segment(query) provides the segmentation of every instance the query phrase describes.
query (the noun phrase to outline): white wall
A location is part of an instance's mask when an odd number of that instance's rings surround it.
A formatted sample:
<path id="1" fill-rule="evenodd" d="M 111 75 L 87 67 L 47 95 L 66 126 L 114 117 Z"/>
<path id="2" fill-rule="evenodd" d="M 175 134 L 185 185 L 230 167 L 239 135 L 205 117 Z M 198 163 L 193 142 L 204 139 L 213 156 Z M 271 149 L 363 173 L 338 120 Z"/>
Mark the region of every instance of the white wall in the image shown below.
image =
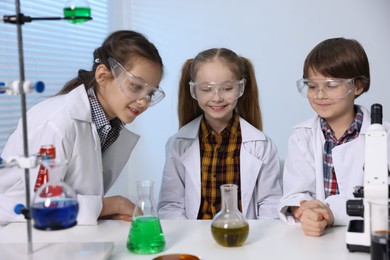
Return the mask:
<path id="1" fill-rule="evenodd" d="M 355 38 L 363 45 L 370 59 L 371 73 L 371 89 L 356 101 L 370 108 L 371 103 L 381 103 L 384 108 L 384 119 L 390 122 L 390 91 L 388 86 L 390 67 L 390 0 L 329 0 L 325 1 L 305 0 L 242 0 L 238 1 L 226 0 L 168 0 L 162 1 L 150 0 L 134 1 L 114 2 L 115 22 L 112 29 L 126 28 L 144 33 L 158 48 L 165 64 L 165 76 L 161 84 L 167 95 L 163 101 L 138 118 L 129 128 L 142 135 L 141 139 L 120 179 L 111 192 L 135 193 L 134 180 L 151 179 L 156 181 L 156 193 L 159 189 L 165 153 L 164 148 L 166 140 L 177 131 L 177 89 L 181 66 L 186 59 L 193 57 L 202 50 L 213 47 L 227 47 L 248 58 L 254 63 L 260 90 L 260 103 L 263 114 L 264 132 L 273 139 L 278 148 L 281 158 L 284 158 L 288 139 L 292 126 L 310 117 L 313 113 L 307 101 L 296 92 L 295 81 L 302 76 L 303 61 L 310 50 L 323 39 L 334 37 Z"/>

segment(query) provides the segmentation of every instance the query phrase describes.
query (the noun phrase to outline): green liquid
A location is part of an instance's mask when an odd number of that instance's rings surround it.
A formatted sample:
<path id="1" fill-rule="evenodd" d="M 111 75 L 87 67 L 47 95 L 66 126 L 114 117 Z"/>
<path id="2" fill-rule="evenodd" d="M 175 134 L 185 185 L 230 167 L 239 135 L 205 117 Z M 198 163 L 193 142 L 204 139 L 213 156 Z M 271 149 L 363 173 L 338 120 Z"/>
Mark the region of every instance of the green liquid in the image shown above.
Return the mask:
<path id="1" fill-rule="evenodd" d="M 63 9 L 64 13 L 64 16 L 67 18 L 71 18 L 76 16 L 85 17 L 90 17 L 91 15 L 91 9 L 88 7 L 77 7 L 73 9 L 69 8 L 71 7 L 67 7 Z M 67 21 L 70 23 L 77 24 L 83 23 L 89 20 L 90 19 L 71 19 Z"/>
<path id="2" fill-rule="evenodd" d="M 244 225 L 240 227 L 228 228 L 219 227 L 212 225 L 211 226 L 211 231 L 213 236 L 217 243 L 223 246 L 228 247 L 235 247 L 242 246 L 246 240 L 248 236 L 249 232 L 249 225 L 247 224 L 242 224 Z"/>
<path id="3" fill-rule="evenodd" d="M 160 252 L 165 248 L 165 242 L 164 235 L 161 228 L 160 221 L 157 217 L 149 217 L 141 216 L 134 218 L 131 225 L 130 232 L 128 237 L 127 246 L 128 250 L 134 253 L 139 254 L 152 254 Z"/>

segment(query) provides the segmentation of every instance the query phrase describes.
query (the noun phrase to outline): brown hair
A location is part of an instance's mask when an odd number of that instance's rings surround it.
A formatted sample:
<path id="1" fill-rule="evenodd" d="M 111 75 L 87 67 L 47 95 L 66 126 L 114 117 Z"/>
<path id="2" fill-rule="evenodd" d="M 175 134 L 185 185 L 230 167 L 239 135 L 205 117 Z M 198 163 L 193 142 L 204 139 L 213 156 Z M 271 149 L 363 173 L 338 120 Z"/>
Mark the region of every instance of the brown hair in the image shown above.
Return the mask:
<path id="1" fill-rule="evenodd" d="M 314 48 L 307 56 L 304 64 L 303 73 L 303 78 L 307 78 L 308 76 L 309 69 L 315 70 L 325 76 L 337 78 L 346 78 L 344 79 L 352 78 L 355 80 L 355 84 L 360 84 L 363 88 L 362 93 L 367 92 L 370 86 L 370 81 L 369 62 L 366 54 L 361 44 L 357 41 L 352 39 L 338 38 L 331 38 L 323 41 L 316 46 Z"/>
<path id="2" fill-rule="evenodd" d="M 65 94 L 84 83 L 86 89 L 96 86 L 95 72 L 97 67 L 101 64 L 103 64 L 108 68 L 110 68 L 108 61 L 109 56 L 130 69 L 135 58 L 142 57 L 154 62 L 161 66 L 161 70 L 163 70 L 163 63 L 158 51 L 154 45 L 146 39 L 147 38 L 138 32 L 127 30 L 123 30 L 114 32 L 108 36 L 102 44 L 102 46 L 96 49 L 93 54 L 93 65 L 91 71 L 79 70 L 77 77 L 67 82 L 63 88 L 56 95 Z"/>
<path id="3" fill-rule="evenodd" d="M 245 87 L 244 94 L 238 99 L 236 109 L 237 113 L 257 129 L 262 130 L 262 120 L 259 102 L 259 97 L 258 88 L 252 63 L 248 59 L 239 56 L 234 52 L 225 48 L 212 48 L 199 53 L 194 59 L 190 59 L 185 62 L 182 68 L 181 78 L 179 84 L 178 109 L 179 127 L 181 127 L 188 123 L 203 113 L 196 100 L 192 98 L 190 91 L 189 82 L 195 80 L 197 70 L 202 63 L 210 62 L 217 59 L 225 63 L 237 77 L 237 79 L 245 78 L 246 82 Z"/>

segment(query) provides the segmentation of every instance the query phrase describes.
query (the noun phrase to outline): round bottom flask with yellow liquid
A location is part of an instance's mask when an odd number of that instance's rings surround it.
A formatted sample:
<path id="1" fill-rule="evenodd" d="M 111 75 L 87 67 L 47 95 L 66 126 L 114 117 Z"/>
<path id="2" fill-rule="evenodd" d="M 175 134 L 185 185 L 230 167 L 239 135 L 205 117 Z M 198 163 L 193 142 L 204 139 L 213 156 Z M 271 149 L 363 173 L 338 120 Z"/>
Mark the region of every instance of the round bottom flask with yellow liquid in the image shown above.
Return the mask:
<path id="1" fill-rule="evenodd" d="M 243 214 L 239 211 L 237 203 L 237 185 L 233 184 L 226 184 L 221 186 L 222 206 L 221 210 L 215 215 L 212 221 L 211 228 L 211 232 L 216 242 L 221 245 L 227 247 L 238 247 L 243 245 L 247 238 L 249 233 L 249 225 L 245 218 Z"/>

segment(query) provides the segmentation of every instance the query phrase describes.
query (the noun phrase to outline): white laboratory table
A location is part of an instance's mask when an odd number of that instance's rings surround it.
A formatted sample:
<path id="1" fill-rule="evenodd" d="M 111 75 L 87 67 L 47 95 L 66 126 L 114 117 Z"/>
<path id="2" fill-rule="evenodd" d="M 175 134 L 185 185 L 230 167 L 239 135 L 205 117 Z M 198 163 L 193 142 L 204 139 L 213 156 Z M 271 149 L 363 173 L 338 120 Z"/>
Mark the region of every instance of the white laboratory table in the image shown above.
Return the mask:
<path id="1" fill-rule="evenodd" d="M 113 220 L 99 221 L 98 226 L 77 226 L 63 231 L 41 231 L 33 229 L 33 253 L 27 256 L 27 235 L 25 223 L 13 223 L 0 229 L 0 259 L 7 259 L 11 257 L 15 259 L 98 259 L 132 259 L 137 260 L 152 259 L 158 256 L 167 254 L 182 253 L 196 255 L 202 260 L 219 259 L 239 259 L 243 260 L 260 259 L 272 259 L 304 260 L 308 259 L 323 260 L 333 259 L 342 260 L 370 260 L 370 255 L 366 253 L 351 253 L 347 250 L 345 241 L 346 227 L 334 227 L 330 229 L 321 237 L 306 237 L 299 226 L 290 226 L 278 220 L 269 221 L 249 220 L 250 229 L 248 239 L 242 247 L 232 248 L 222 247 L 214 241 L 210 231 L 211 221 L 203 220 L 161 220 L 162 226 L 166 241 L 166 247 L 164 251 L 153 255 L 137 255 L 127 251 L 126 244 L 131 223 Z M 44 250 L 58 244 L 68 246 L 63 249 L 54 249 L 54 253 L 44 254 Z"/>

